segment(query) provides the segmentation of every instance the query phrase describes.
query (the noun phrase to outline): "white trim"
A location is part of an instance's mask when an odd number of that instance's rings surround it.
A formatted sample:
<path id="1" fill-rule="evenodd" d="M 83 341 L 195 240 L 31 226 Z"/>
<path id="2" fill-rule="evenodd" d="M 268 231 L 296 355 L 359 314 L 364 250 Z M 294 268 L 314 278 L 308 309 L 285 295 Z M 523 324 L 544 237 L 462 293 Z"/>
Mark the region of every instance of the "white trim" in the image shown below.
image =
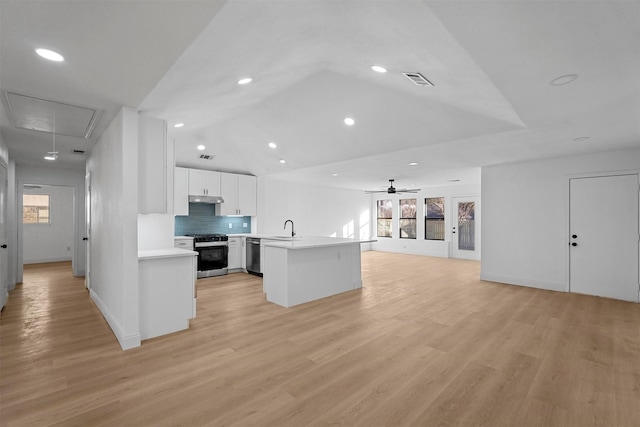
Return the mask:
<path id="1" fill-rule="evenodd" d="M 109 311 L 105 304 L 101 300 L 97 294 L 91 288 L 90 292 L 90 296 L 103 315 L 123 350 L 126 350 L 141 346 L 141 339 L 140 334 L 136 334 L 127 336 L 124 335 L 118 322 Z"/>
<path id="2" fill-rule="evenodd" d="M 61 257 L 41 258 L 32 260 L 28 260 L 30 261 L 24 263 L 23 266 L 26 265 L 45 263 L 58 262 L 71 262 L 72 260 L 71 256 L 67 256 L 69 257 Z"/>
<path id="3" fill-rule="evenodd" d="M 561 292 L 568 292 L 568 287 L 566 283 L 558 283 L 538 281 L 525 278 L 507 276 L 482 273 L 479 275 L 481 280 L 520 286 L 542 289 Z"/>

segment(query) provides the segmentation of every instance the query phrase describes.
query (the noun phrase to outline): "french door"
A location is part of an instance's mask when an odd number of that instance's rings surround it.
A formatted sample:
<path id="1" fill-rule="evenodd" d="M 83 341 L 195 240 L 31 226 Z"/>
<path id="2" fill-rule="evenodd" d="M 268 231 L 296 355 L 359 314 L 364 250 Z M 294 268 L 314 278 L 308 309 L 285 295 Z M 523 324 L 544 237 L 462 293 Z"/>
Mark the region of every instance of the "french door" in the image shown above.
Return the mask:
<path id="1" fill-rule="evenodd" d="M 452 257 L 456 258 L 480 260 L 480 209 L 479 197 L 453 197 L 452 202 L 453 212 L 451 236 L 452 242 Z"/>
<path id="2" fill-rule="evenodd" d="M 638 174 L 580 178 L 570 179 L 570 226 L 568 239 L 570 258 L 570 273 L 569 280 L 571 292 L 593 295 L 638 302 L 639 294 L 639 229 Z"/>

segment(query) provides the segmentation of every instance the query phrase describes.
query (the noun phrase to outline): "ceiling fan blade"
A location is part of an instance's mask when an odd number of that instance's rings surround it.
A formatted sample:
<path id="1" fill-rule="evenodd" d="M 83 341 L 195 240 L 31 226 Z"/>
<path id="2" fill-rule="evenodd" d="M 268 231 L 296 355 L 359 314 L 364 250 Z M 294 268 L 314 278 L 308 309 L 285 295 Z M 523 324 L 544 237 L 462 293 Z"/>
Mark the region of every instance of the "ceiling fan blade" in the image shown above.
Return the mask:
<path id="1" fill-rule="evenodd" d="M 374 190 L 372 191 L 365 191 L 365 194 L 384 193 L 388 192 L 386 191 L 388 190 Z"/>

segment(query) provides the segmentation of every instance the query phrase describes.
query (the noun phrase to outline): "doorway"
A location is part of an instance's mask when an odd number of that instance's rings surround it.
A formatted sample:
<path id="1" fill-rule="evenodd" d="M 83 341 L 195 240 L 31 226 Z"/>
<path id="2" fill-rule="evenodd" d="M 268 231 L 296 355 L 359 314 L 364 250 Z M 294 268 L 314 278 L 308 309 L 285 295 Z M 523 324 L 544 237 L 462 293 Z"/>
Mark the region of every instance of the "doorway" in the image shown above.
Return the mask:
<path id="1" fill-rule="evenodd" d="M 23 264 L 45 263 L 71 260 L 74 276 L 84 276 L 84 251 L 79 251 L 78 238 L 78 226 L 80 221 L 84 222 L 84 211 L 80 217 L 78 210 L 77 186 L 53 183 L 42 184 L 35 180 L 27 181 L 21 178 L 17 184 L 16 205 L 17 217 L 17 283 L 23 283 Z M 25 211 L 25 198 L 35 194 L 48 195 L 50 206 L 40 206 L 40 203 L 36 203 Z M 25 223 L 26 214 L 30 215 L 31 221 L 35 218 L 37 223 Z M 27 206 L 31 204 L 29 199 Z"/>
<path id="2" fill-rule="evenodd" d="M 570 179 L 569 236 L 569 290 L 573 292 L 636 302 L 639 301 L 639 191 L 638 174 L 589 177 Z"/>
<path id="3" fill-rule="evenodd" d="M 452 200 L 452 228 L 451 232 L 452 246 L 452 257 L 462 259 L 480 260 L 480 208 L 479 197 L 454 197 Z"/>
<path id="4" fill-rule="evenodd" d="M 5 306 L 8 296 L 8 244 L 7 221 L 7 208 L 8 186 L 8 176 L 6 164 L 0 162 L 0 310 Z"/>

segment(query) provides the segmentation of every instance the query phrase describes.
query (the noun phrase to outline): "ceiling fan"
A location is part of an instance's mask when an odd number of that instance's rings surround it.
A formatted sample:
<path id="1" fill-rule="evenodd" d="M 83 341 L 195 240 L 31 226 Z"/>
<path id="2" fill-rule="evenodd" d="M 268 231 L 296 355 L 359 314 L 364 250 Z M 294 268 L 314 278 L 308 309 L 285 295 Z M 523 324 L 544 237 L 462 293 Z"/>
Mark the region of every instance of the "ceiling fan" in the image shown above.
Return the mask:
<path id="1" fill-rule="evenodd" d="M 396 189 L 393 184 L 394 183 L 394 179 L 389 179 L 390 185 L 386 190 L 369 191 L 365 191 L 365 193 L 369 194 L 376 193 L 385 193 L 389 194 L 404 193 L 416 193 L 420 191 L 420 189 L 419 188 L 409 189 Z"/>

